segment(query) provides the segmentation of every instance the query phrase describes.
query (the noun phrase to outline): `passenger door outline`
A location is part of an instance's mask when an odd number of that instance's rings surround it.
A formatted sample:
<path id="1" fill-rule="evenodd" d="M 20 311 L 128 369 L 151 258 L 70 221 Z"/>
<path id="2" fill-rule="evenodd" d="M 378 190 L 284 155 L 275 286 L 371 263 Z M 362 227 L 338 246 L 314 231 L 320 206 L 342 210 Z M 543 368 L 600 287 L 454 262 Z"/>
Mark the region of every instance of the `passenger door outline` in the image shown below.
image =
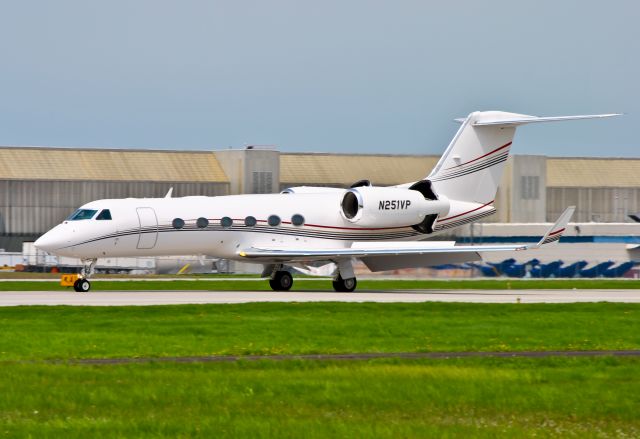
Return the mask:
<path id="1" fill-rule="evenodd" d="M 139 207 L 136 209 L 139 221 L 139 237 L 137 245 L 137 249 L 151 249 L 155 247 L 158 236 L 158 223 L 156 214 L 154 209 L 149 207 Z"/>

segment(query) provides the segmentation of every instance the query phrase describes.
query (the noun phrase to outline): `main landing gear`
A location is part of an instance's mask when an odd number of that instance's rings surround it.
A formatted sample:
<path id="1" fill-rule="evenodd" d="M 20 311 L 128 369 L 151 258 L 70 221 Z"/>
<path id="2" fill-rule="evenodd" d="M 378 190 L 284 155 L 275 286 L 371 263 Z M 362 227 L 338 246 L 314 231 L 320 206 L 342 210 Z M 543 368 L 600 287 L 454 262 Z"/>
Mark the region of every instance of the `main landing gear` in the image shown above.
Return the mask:
<path id="1" fill-rule="evenodd" d="M 352 277 L 347 279 L 343 279 L 339 273 L 338 275 L 333 281 L 333 287 L 336 292 L 353 292 L 357 285 L 357 281 L 355 277 Z"/>
<path id="2" fill-rule="evenodd" d="M 274 267 L 270 278 L 269 283 L 271 287 L 274 291 L 286 291 L 290 290 L 293 284 L 293 280 L 292 276 L 289 272 L 282 269 L 282 264 Z"/>
<path id="3" fill-rule="evenodd" d="M 336 262 L 338 270 L 337 269 L 337 274 L 333 281 L 333 287 L 336 292 L 353 292 L 356 288 L 357 282 L 353 268 L 351 259 L 343 259 Z"/>
<path id="4" fill-rule="evenodd" d="M 342 260 L 336 262 L 338 266 L 337 274 L 332 283 L 333 287 L 336 292 L 353 292 L 356 288 L 357 282 L 352 265 L 351 260 Z M 265 266 L 263 276 L 270 275 L 269 284 L 274 291 L 289 291 L 292 287 L 293 283 L 293 279 L 290 273 L 283 269 L 283 264 L 270 264 Z"/>
<path id="5" fill-rule="evenodd" d="M 97 259 L 82 259 L 83 267 L 81 270 L 80 276 L 74 283 L 73 289 L 77 292 L 87 292 L 91 289 L 91 284 L 88 278 L 93 274 Z"/>

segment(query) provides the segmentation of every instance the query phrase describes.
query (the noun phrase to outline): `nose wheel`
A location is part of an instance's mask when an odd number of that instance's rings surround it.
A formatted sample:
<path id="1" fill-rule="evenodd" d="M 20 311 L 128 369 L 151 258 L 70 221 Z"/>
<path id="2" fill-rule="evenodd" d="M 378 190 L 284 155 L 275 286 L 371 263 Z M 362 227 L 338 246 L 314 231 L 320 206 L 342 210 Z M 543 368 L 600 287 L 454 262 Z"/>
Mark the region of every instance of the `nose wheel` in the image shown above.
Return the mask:
<path id="1" fill-rule="evenodd" d="M 91 286 L 90 281 L 84 278 L 80 278 L 75 281 L 75 282 L 73 287 L 76 292 L 87 292 L 90 290 Z"/>
<path id="2" fill-rule="evenodd" d="M 91 289 L 91 284 L 88 278 L 93 274 L 97 259 L 82 259 L 83 266 L 80 273 L 80 277 L 75 281 L 73 287 L 76 292 L 87 292 Z"/>

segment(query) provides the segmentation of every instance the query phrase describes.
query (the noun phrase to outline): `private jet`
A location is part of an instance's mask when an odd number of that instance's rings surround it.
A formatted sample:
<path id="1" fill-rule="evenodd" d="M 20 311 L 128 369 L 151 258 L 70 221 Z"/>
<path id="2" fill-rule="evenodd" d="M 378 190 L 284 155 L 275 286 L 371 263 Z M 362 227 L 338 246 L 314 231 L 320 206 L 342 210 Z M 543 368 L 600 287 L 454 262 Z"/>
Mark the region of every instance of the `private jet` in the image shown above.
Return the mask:
<path id="1" fill-rule="evenodd" d="M 534 250 L 558 242 L 575 208 L 568 207 L 546 234 L 536 244 L 490 245 L 456 245 L 455 241 L 430 241 L 426 239 L 493 215 L 495 197 L 517 126 L 534 123 L 610 117 L 618 114 L 541 117 L 496 111 L 472 112 L 465 119 L 457 119 L 461 126 L 432 171 L 421 180 L 390 187 L 376 186 L 367 180 L 358 181 L 349 188 L 291 187 L 277 194 L 251 194 L 209 197 L 201 196 L 171 197 L 171 190 L 165 198 L 105 199 L 85 204 L 35 242 L 37 248 L 56 255 L 81 258 L 83 267 L 73 289 L 85 293 L 92 287 L 89 280 L 98 258 L 200 254 L 263 265 L 263 276 L 268 278 L 272 290 L 283 291 L 291 289 L 294 281 L 286 266 L 305 268 L 323 262 L 336 264 L 333 288 L 341 293 L 354 291 L 357 284 L 353 266 L 355 260 L 361 260 L 372 272 L 476 261 L 486 252 Z"/>

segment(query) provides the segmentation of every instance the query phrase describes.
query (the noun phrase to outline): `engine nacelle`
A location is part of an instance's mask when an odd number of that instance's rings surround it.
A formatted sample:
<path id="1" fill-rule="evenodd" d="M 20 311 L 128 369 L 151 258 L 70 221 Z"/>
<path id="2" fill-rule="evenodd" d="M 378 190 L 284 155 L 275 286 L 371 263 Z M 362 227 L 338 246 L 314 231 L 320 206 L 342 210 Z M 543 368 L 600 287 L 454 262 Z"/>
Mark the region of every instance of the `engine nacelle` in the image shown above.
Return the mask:
<path id="1" fill-rule="evenodd" d="M 341 199 L 341 214 L 349 221 L 365 227 L 394 227 L 411 226 L 422 223 L 426 216 L 433 215 L 447 216 L 450 208 L 449 200 L 445 197 L 441 197 L 437 200 L 428 200 L 418 191 L 405 188 L 389 187 L 358 187 L 347 191 Z"/>

